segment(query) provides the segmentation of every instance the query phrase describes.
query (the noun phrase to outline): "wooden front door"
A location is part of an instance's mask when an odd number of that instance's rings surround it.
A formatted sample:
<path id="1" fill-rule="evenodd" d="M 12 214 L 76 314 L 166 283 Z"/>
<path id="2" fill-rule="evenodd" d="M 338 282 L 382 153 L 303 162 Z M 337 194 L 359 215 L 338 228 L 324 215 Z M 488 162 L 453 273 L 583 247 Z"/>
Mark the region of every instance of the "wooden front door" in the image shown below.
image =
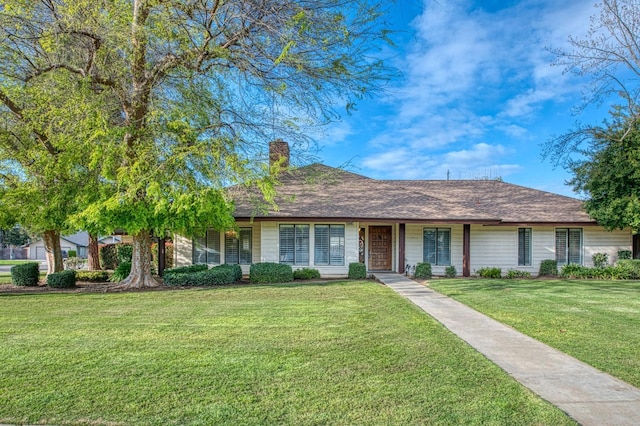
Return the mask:
<path id="1" fill-rule="evenodd" d="M 375 271 L 391 270 L 392 262 L 392 226 L 371 226 L 369 229 L 369 269 Z"/>

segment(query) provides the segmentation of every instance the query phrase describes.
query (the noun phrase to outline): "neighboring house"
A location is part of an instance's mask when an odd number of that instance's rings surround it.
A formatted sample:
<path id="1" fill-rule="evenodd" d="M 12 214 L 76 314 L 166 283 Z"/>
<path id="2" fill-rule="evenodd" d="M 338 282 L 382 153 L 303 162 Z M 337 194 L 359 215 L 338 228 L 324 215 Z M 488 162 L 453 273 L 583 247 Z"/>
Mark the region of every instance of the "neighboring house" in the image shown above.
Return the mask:
<path id="1" fill-rule="evenodd" d="M 430 262 L 434 274 L 443 275 L 447 266 L 454 265 L 459 275 L 469 276 L 482 267 L 500 267 L 505 274 L 510 268 L 537 274 L 542 260 L 555 258 L 559 265 L 574 263 L 592 266 L 593 253 L 608 253 L 610 263 L 616 261 L 618 251 L 632 249 L 632 233 L 630 229 L 608 232 L 587 215 L 580 200 L 493 180 L 378 180 L 315 163 L 282 175 L 277 200 L 278 209 L 261 212 L 250 200 L 256 198 L 240 192 L 234 196 L 239 233 L 208 230 L 194 240 L 175 236 L 175 264 L 179 266 L 195 263 L 239 263 L 247 274 L 251 263 L 276 262 L 289 264 L 296 268 L 311 267 L 319 270 L 323 276 L 346 276 L 350 262 L 363 262 L 369 271 L 390 271 L 404 273 L 407 265 L 414 266 L 419 262 Z M 282 153 L 282 146 L 275 146 Z"/>
<path id="2" fill-rule="evenodd" d="M 72 250 L 76 251 L 77 257 L 82 258 L 87 258 L 88 253 L 89 237 L 87 231 L 83 231 L 72 235 L 60 237 L 60 245 L 63 253 L 63 257 L 67 257 L 69 251 Z M 46 254 L 43 240 L 39 239 L 26 246 L 28 253 L 28 259 L 46 260 Z"/>

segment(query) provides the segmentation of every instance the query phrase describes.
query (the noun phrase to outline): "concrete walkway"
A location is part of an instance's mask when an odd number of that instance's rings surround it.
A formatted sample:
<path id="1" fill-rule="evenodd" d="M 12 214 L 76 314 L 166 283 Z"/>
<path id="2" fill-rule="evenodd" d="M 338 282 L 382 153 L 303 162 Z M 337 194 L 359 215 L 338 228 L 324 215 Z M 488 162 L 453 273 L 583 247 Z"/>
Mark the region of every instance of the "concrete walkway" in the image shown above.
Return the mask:
<path id="1" fill-rule="evenodd" d="M 376 273 L 375 278 L 408 299 L 426 312 L 533 392 L 558 407 L 582 425 L 587 426 L 617 425 L 640 426 L 640 390 L 519 332 L 476 311 L 452 299 L 427 288 L 401 275 L 389 273 Z"/>

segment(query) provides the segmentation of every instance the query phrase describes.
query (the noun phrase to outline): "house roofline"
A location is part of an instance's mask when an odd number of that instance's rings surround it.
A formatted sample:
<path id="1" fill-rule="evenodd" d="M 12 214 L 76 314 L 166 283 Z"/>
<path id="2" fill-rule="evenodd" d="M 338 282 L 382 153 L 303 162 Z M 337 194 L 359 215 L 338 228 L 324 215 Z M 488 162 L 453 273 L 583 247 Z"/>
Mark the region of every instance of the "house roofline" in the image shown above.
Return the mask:
<path id="1" fill-rule="evenodd" d="M 507 221 L 503 221 L 499 219 L 455 219 L 437 218 L 429 219 L 385 218 L 377 218 L 373 217 L 369 218 L 361 217 L 317 217 L 275 216 L 265 217 L 235 217 L 236 221 L 263 222 L 305 221 L 306 222 L 364 222 L 387 223 L 406 223 L 445 224 L 477 224 L 487 226 L 572 226 L 580 227 L 583 226 L 599 226 L 596 221 L 589 221 L 563 222 L 559 221 L 549 222 L 534 221 L 530 222 L 517 221 L 519 222 Z"/>

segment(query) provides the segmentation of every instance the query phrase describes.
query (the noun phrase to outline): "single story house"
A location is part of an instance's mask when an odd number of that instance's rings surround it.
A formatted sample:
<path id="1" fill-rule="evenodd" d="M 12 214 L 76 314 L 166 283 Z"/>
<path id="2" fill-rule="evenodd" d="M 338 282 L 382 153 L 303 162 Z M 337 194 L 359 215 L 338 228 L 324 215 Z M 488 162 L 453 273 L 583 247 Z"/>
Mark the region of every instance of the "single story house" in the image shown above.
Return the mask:
<path id="1" fill-rule="evenodd" d="M 66 259 L 70 250 L 76 251 L 77 257 L 82 258 L 87 258 L 88 254 L 89 237 L 87 231 L 83 231 L 70 235 L 60 236 L 60 244 L 63 255 Z M 41 260 L 46 260 L 46 253 L 43 239 L 39 239 L 26 246 L 28 253 L 28 259 Z"/>
<path id="2" fill-rule="evenodd" d="M 390 271 L 401 273 L 421 262 L 430 262 L 435 275 L 444 275 L 446 267 L 455 266 L 458 275 L 469 276 L 482 267 L 500 267 L 505 274 L 510 269 L 526 271 L 536 275 L 543 260 L 555 258 L 560 266 L 571 262 L 592 267 L 592 254 L 606 253 L 611 263 L 616 262 L 619 250 L 631 250 L 634 243 L 631 229 L 608 232 L 587 215 L 580 200 L 496 180 L 378 180 L 315 163 L 281 175 L 282 186 L 278 187 L 277 209 L 257 210 L 249 194 L 237 193 L 234 197 L 239 232 L 220 232 L 210 228 L 194 239 L 175 236 L 175 265 L 237 263 L 248 273 L 251 263 L 276 262 L 290 264 L 294 269 L 308 267 L 318 269 L 325 278 L 347 276 L 349 262 L 365 263 L 368 271 Z M 286 142 L 276 141 L 270 146 L 272 155 L 289 157 Z"/>

